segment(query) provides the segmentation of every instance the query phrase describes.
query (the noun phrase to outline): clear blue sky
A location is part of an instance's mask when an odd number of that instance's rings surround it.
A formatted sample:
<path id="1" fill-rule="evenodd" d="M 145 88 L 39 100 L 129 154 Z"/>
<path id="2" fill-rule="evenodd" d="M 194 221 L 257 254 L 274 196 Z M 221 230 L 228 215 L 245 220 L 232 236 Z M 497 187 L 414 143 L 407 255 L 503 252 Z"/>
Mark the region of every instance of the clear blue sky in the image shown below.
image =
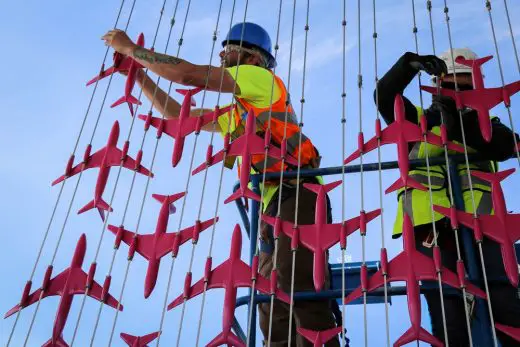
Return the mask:
<path id="1" fill-rule="evenodd" d="M 0 311 L 5 312 L 19 301 L 23 286 L 29 275 L 59 188 L 50 186 L 50 182 L 61 174 L 75 141 L 91 92 L 84 83 L 97 73 L 105 49 L 100 38 L 112 25 L 119 5 L 115 2 L 56 2 L 18 1 L 3 3 L 0 18 L 4 48 L 0 60 L 4 68 L 0 96 L 4 115 L 0 133 L 0 179 L 3 198 L 0 203 L 1 263 Z M 304 131 L 318 147 L 323 156 L 322 166 L 338 166 L 341 162 L 341 105 L 342 3 L 312 0 L 305 90 Z M 169 259 L 163 259 L 156 289 L 148 300 L 143 299 L 143 283 L 147 263 L 137 255 L 131 266 L 123 302 L 125 309 L 119 318 L 116 333 L 147 334 L 158 328 L 166 287 Z M 406 51 L 414 50 L 410 1 L 381 2 L 377 4 L 378 42 L 378 68 L 380 77 Z M 87 233 L 86 270 L 93 259 L 103 226 L 94 210 L 78 216 L 74 212 L 92 199 L 97 171 L 88 171 L 83 175 L 55 262 L 55 274 L 67 266 L 80 233 Z M 187 176 L 193 136 L 186 142 L 184 159 L 176 169 L 170 167 L 172 141 L 165 136 L 161 141 L 139 233 L 153 233 L 160 205 L 150 198 L 150 193 L 171 194 L 183 191 Z M 495 54 L 484 1 L 449 1 L 454 46 L 471 47 L 481 56 Z M 193 0 L 180 57 L 199 64 L 208 63 L 218 1 Z M 347 26 L 347 153 L 355 149 L 359 112 L 356 86 L 358 58 L 356 1 L 348 1 Z M 372 100 L 374 84 L 374 56 L 372 42 L 372 2 L 362 2 L 363 127 L 367 138 L 372 135 L 375 110 Z M 93 144 L 94 150 L 102 146 L 115 119 L 121 123 L 120 145 L 128 133 L 130 118 L 126 107 L 108 108 L 123 92 L 124 78 L 117 75 L 113 81 Z M 305 1 L 298 1 L 290 91 L 298 111 L 303 71 Z M 138 0 L 127 32 L 133 38 L 143 31 L 149 48 L 157 22 L 162 1 Z M 502 2 L 495 2 L 493 11 L 506 82 L 520 79 L 514 59 Z M 216 230 L 213 264 L 218 264 L 227 257 L 232 227 L 240 219 L 234 205 L 223 205 L 221 199 L 219 209 L 220 221 Z M 50 261 L 76 181 L 75 177 L 67 184 L 34 280 L 37 288 Z M 56 297 L 43 300 L 28 345 L 40 345 L 50 337 L 57 303 Z M 221 331 L 222 290 L 208 293 L 204 318 L 202 342 L 207 342 Z M 275 38 L 277 1 L 251 1 L 247 19 L 262 24 Z M 292 2 L 286 1 L 283 7 L 278 74 L 287 82 Z M 391 338 L 394 342 L 409 326 L 405 299 L 397 298 L 390 309 Z M 369 341 L 372 346 L 384 345 L 384 309 L 382 305 L 369 306 Z M 192 178 L 182 228 L 191 225 L 197 216 L 203 175 Z M 362 307 L 348 306 L 346 321 L 353 347 L 363 344 Z M 86 345 L 90 338 L 99 304 L 88 298 L 77 339 L 78 346 Z M 169 300 L 181 293 L 191 247 L 188 243 L 181 251 L 175 266 Z M 117 191 L 110 223 L 120 224 L 132 174 L 124 170 Z M 393 257 L 401 248 L 401 243 L 390 238 L 396 203 L 395 196 L 385 196 L 384 210 L 387 247 Z M 359 176 L 353 175 L 346 178 L 346 217 L 352 218 L 360 209 Z M 210 171 L 201 219 L 211 218 L 215 210 L 219 171 L 218 166 Z M 188 302 L 181 345 L 190 345 L 197 327 L 200 298 Z M 434 30 L 438 53 L 448 48 L 442 1 L 434 1 Z M 432 54 L 427 15 L 422 1 L 417 6 L 420 53 Z M 146 179 L 138 176 L 125 225 L 134 231 Z M 96 280 L 102 283 L 112 256 L 113 235 L 106 233 L 102 241 Z M 92 131 L 106 84 L 105 80 L 99 86 L 78 151 L 80 158 Z M 123 245 L 117 255 L 113 272 L 112 293 L 117 296 L 121 287 L 128 248 Z M 367 240 L 367 259 L 378 259 L 381 242 L 379 220 L 370 225 Z M 203 233 L 195 252 L 194 279 L 200 279 L 209 244 L 209 230 Z M 377 174 L 366 174 L 365 209 L 379 208 Z M 106 344 L 114 315 L 113 309 L 104 308 L 95 345 Z M 180 309 L 166 314 L 163 342 L 176 339 Z M 179 7 L 169 52 L 175 54 L 188 1 L 182 0 Z M 156 48 L 162 53 L 175 1 L 168 1 Z M 518 211 L 520 203 L 512 188 L 518 186 L 518 176 L 513 176 L 504 184 L 509 210 Z M 34 307 L 22 312 L 13 345 L 22 345 Z M 495 58 L 484 67 L 487 86 L 499 86 L 498 64 Z M 80 303 L 79 295 L 75 301 L 63 336 L 70 342 Z M 229 25 L 231 1 L 225 0 L 218 36 L 221 42 Z M 348 251 L 354 262 L 361 259 L 361 239 L 354 235 L 349 241 Z M 134 157 L 143 134 L 142 122 L 138 120 L 131 139 L 130 152 Z M 225 171 L 222 198 L 227 197 L 236 179 L 235 171 Z M 198 141 L 195 162 L 201 163 L 210 137 L 204 133 Z M 334 221 L 341 218 L 341 188 L 332 193 Z M 155 138 L 148 135 L 144 149 L 144 164 L 149 167 Z M 13 318 L 1 322 L 0 340 L 5 343 L 13 322 Z M 419 103 L 417 87 L 414 82 L 405 93 L 414 102 Z M 238 1 L 234 22 L 241 21 L 244 13 L 244 1 Z M 514 96 L 512 109 L 518 130 L 519 96 Z M 397 178 L 397 171 L 383 175 L 385 188 Z M 520 15 L 520 4 L 509 0 L 512 17 Z M 501 106 L 492 111 L 509 125 L 507 114 Z M 178 213 L 170 219 L 170 230 L 175 231 L 180 221 Z M 112 191 L 116 169 L 104 194 L 107 202 Z M 384 150 L 384 160 L 395 160 L 395 149 Z M 127 20 L 131 1 L 126 1 L 121 24 Z M 427 308 L 423 305 L 423 325 L 428 329 Z M 244 308 L 237 310 L 237 315 L 244 324 L 246 317 Z M 514 20 L 514 30 L 518 41 L 520 25 Z M 331 252 L 332 262 L 340 255 L 338 248 Z M 206 106 L 213 107 L 216 98 L 207 98 Z M 146 101 L 140 109 L 142 114 L 150 108 Z M 503 168 L 519 166 L 512 161 L 504 164 Z M 247 257 L 247 245 L 244 238 L 243 257 Z M 117 335 L 113 345 L 124 345 Z M 218 46 L 212 63 L 217 64 Z M 231 98 L 228 94 L 222 100 L 227 103 Z M 367 161 L 377 160 L 371 154 Z"/>

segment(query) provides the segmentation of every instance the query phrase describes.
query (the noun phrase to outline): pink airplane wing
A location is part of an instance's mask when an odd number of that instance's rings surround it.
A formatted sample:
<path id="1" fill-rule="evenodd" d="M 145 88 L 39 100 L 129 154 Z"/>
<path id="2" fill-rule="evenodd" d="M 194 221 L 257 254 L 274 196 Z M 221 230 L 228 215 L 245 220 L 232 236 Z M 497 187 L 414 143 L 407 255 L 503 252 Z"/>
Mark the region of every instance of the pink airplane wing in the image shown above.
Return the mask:
<path id="1" fill-rule="evenodd" d="M 63 293 L 63 288 L 67 280 L 69 273 L 70 269 L 68 268 L 50 280 L 46 291 L 42 294 L 41 287 L 29 295 L 23 307 L 22 308 L 29 306 L 39 301 L 41 296 L 41 300 L 49 296 L 62 295 Z M 6 318 L 17 312 L 21 309 L 20 305 L 16 305 L 16 306 L 12 308 L 5 314 L 4 318 Z"/>
<path id="2" fill-rule="evenodd" d="M 86 85 L 89 86 L 97 81 L 107 77 L 116 72 L 123 71 L 129 71 L 132 61 L 131 57 L 126 57 L 121 54 L 117 52 L 114 52 L 113 61 L 114 61 L 114 65 L 107 69 L 103 71 L 95 77 L 88 81 Z M 138 68 L 144 67 L 136 61 L 134 62 Z"/>
<path id="3" fill-rule="evenodd" d="M 104 154 L 107 147 L 103 147 L 103 148 L 99 150 L 90 156 L 86 164 L 81 162 L 72 168 L 69 173 L 67 177 L 71 177 L 85 170 L 93 168 L 99 168 L 103 160 Z M 66 178 L 64 174 L 52 182 L 52 185 L 57 185 L 55 184 L 62 182 Z"/>
<path id="4" fill-rule="evenodd" d="M 178 234 L 180 238 L 177 246 L 180 246 L 186 242 L 193 239 L 195 232 L 202 232 L 217 222 L 219 218 L 213 218 L 200 223 L 200 230 L 196 231 L 194 226 L 189 227 L 184 229 L 177 233 L 168 233 L 162 234 L 159 241 L 156 246 L 156 257 L 160 258 L 169 253 L 172 252 L 173 247 L 175 238 Z M 195 236 L 198 237 L 198 235 Z"/>
<path id="5" fill-rule="evenodd" d="M 123 310 L 123 305 L 119 304 L 119 302 L 110 294 L 106 292 L 106 298 L 104 298 L 104 294 L 103 287 L 95 281 L 93 281 L 90 289 L 87 295 L 99 301 L 102 301 L 109 306 L 117 309 L 121 311 Z M 85 294 L 85 282 L 87 278 L 87 274 L 80 269 L 78 269 L 78 274 L 74 280 L 76 285 L 78 289 L 74 294 Z"/>
<path id="6" fill-rule="evenodd" d="M 137 235 L 134 233 L 125 229 L 123 231 L 122 241 L 129 246 L 134 242 L 134 238 L 137 237 L 136 251 L 142 256 L 146 259 L 149 260 L 154 257 L 153 246 L 154 234 L 139 234 Z M 119 227 L 113 225 L 109 225 L 108 228 L 115 236 L 119 232 Z"/>
<path id="7" fill-rule="evenodd" d="M 494 215 L 479 215 L 478 218 L 482 233 L 491 239 L 499 243 L 504 243 L 504 239 L 499 236 L 503 233 L 496 233 L 497 223 L 498 216 Z M 505 230 L 511 239 L 515 242 L 520 239 L 520 214 L 506 214 L 506 223 Z M 466 226 L 471 227 L 470 224 Z"/>
<path id="8" fill-rule="evenodd" d="M 231 270 L 229 265 L 230 261 L 228 260 L 218 266 L 213 270 L 211 270 L 209 280 L 207 284 L 207 289 L 222 288 L 222 280 L 225 276 L 229 276 L 229 271 Z M 190 299 L 200 294 L 204 291 L 204 278 L 202 278 L 194 284 L 188 291 L 188 295 L 187 299 Z M 168 311 L 175 307 L 183 303 L 184 299 L 184 294 L 181 294 L 168 305 Z M 251 272 L 249 272 L 249 277 L 251 277 Z"/>
<path id="9" fill-rule="evenodd" d="M 224 158 L 225 150 L 221 150 L 211 157 L 209 164 L 205 162 L 200 165 L 192 171 L 192 175 L 194 175 L 215 164 L 221 162 Z"/>
<path id="10" fill-rule="evenodd" d="M 150 124 L 152 126 L 157 129 L 158 128 L 162 126 L 163 126 L 163 132 L 170 136 L 170 137 L 175 138 L 177 131 L 178 123 L 178 119 L 172 119 L 174 118 L 167 119 L 163 119 L 159 117 L 151 117 Z M 138 118 L 146 122 L 148 115 L 139 115 Z"/>

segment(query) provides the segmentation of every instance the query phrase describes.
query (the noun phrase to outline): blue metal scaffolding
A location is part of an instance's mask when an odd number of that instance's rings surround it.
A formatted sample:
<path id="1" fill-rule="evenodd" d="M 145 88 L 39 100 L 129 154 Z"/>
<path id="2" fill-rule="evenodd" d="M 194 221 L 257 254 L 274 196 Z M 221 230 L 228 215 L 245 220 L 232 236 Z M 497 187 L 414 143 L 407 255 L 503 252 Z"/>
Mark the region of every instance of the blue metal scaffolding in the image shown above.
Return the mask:
<path id="1" fill-rule="evenodd" d="M 341 298 L 341 274 L 344 270 L 349 284 L 346 288 L 346 296 L 359 285 L 360 279 L 359 273 L 361 263 L 345 263 L 345 268 L 340 264 L 331 264 L 333 289 L 319 292 L 294 292 L 294 300 L 312 300 L 335 299 Z M 299 178 L 333 175 L 344 173 L 355 173 L 381 170 L 390 170 L 398 168 L 398 161 L 374 163 L 367 164 L 300 170 Z M 478 347 L 491 346 L 493 342 L 487 304 L 483 299 L 477 298 L 475 314 L 472 318 L 472 331 L 474 346 Z M 478 284 L 482 283 L 478 259 L 474 246 L 473 232 L 461 226 L 462 241 L 465 264 L 469 281 Z M 251 201 L 249 216 L 242 201 L 237 199 L 236 203 L 245 229 L 250 239 L 250 265 L 255 253 L 258 236 L 258 216 L 260 205 L 257 201 Z M 256 304 L 270 301 L 270 296 L 255 292 L 251 306 L 251 294 L 237 298 L 236 307 L 247 305 L 252 318 L 251 324 L 252 328 L 249 338 L 249 346 L 256 346 L 256 329 L 257 313 Z M 456 209 L 464 209 L 463 197 L 459 177 L 456 171 L 456 165 L 464 160 L 464 156 L 458 155 L 450 158 L 449 167 Z M 384 289 L 380 289 L 368 293 L 367 303 L 383 303 Z M 392 295 L 406 295 L 406 286 L 388 286 L 389 303 Z M 263 177 L 260 173 L 251 177 L 252 188 L 255 193 L 259 194 L 259 186 Z M 245 341 L 247 338 L 236 318 L 233 327 L 238 336 Z M 370 275 L 376 272 L 379 268 L 379 261 L 371 261 L 367 263 Z M 446 165 L 444 157 L 429 158 L 429 165 Z M 410 160 L 410 169 L 426 166 L 426 160 Z M 442 286 L 445 295 L 460 295 L 459 289 Z M 421 293 L 432 290 L 439 291 L 438 287 L 426 283 L 421 285 Z M 284 178 L 297 178 L 297 171 L 283 172 Z M 266 173 L 266 180 L 279 178 L 281 173 Z M 490 281 L 506 281 L 506 278 L 491 278 Z M 470 161 L 479 161 L 478 156 L 470 156 Z M 520 247 L 516 246 L 518 254 L 520 251 Z"/>

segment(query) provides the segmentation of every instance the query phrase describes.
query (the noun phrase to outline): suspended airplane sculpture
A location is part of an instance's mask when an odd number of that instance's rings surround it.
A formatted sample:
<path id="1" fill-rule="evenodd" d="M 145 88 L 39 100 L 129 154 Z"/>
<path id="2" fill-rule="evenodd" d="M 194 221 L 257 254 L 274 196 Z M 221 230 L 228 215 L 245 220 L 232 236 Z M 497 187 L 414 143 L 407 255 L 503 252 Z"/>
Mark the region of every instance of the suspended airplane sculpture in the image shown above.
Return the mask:
<path id="1" fill-rule="evenodd" d="M 280 160 L 285 154 L 285 161 L 293 165 L 298 165 L 298 161 L 291 156 L 284 150 L 279 149 L 270 143 L 270 133 L 268 129 L 263 138 L 256 134 L 256 118 L 253 110 L 250 110 L 247 114 L 245 133 L 230 143 L 230 135 L 226 135 L 224 142 L 224 149 L 211 156 L 211 152 L 212 148 L 208 148 L 208 153 L 206 161 L 194 170 L 192 174 L 196 174 L 213 165 L 223 160 L 225 154 L 227 159 L 231 159 L 240 156 L 242 160 L 240 167 L 240 187 L 230 196 L 224 202 L 225 204 L 240 198 L 249 198 L 260 202 L 260 197 L 248 188 L 253 156 L 265 154 L 266 148 L 268 148 L 267 155 L 272 158 Z M 282 143 L 281 148 L 283 149 L 287 147 Z"/>
<path id="2" fill-rule="evenodd" d="M 87 87 L 97 81 L 109 76 L 117 72 L 123 72 L 127 74 L 125 85 L 124 95 L 111 105 L 112 108 L 121 104 L 127 103 L 129 107 L 131 115 L 134 115 L 133 105 L 141 105 L 141 102 L 131 94 L 136 82 L 138 70 L 144 67 L 131 57 L 125 56 L 115 51 L 113 59 L 114 63 L 113 66 L 106 70 L 102 69 L 99 75 L 87 82 Z M 144 35 L 142 32 L 138 37 L 136 43 L 140 47 L 144 47 Z"/>
<path id="3" fill-rule="evenodd" d="M 152 117 L 151 114 L 138 116 L 140 119 L 145 121 L 145 129 L 147 129 L 150 125 L 158 129 L 157 132 L 159 137 L 163 132 L 175 139 L 172 157 L 172 164 L 175 168 L 181 159 L 186 136 L 194 132 L 199 133 L 203 126 L 213 121 L 216 122 L 218 117 L 230 110 L 229 106 L 221 109 L 217 106 L 213 112 L 209 112 L 199 116 L 191 116 L 191 106 L 197 105 L 192 97 L 204 88 L 195 88 L 193 89 L 177 89 L 176 91 L 184 95 L 184 97 L 178 118 L 172 118 L 168 119 L 156 117 Z"/>
<path id="4" fill-rule="evenodd" d="M 4 318 L 8 317 L 22 309 L 44 298 L 57 295 L 61 297 L 56 314 L 51 339 L 44 344 L 43 347 L 69 347 L 63 338 L 63 332 L 70 310 L 74 296 L 80 294 L 86 294 L 91 297 L 112 307 L 122 311 L 123 308 L 113 296 L 108 293 L 109 282 L 105 282 L 103 287 L 93 280 L 94 274 L 89 271 L 88 275 L 81 268 L 83 263 L 86 250 L 86 239 L 85 234 L 82 234 L 77 244 L 70 266 L 58 275 L 51 279 L 52 265 L 48 268 L 41 288 L 28 295 L 22 299 L 22 305 L 17 305 L 8 311 Z"/>
<path id="5" fill-rule="evenodd" d="M 148 260 L 148 265 L 144 287 L 144 297 L 148 299 L 156 284 L 161 258 L 170 252 L 177 257 L 178 250 L 181 245 L 190 240 L 197 241 L 200 233 L 218 221 L 218 217 L 203 222 L 197 221 L 195 225 L 184 229 L 179 232 L 167 233 L 168 221 L 174 202 L 184 196 L 185 192 L 169 196 L 153 194 L 153 198 L 162 203 L 157 222 L 156 228 L 154 234 L 137 234 L 119 227 L 109 224 L 108 229 L 117 236 L 115 243 L 118 248 L 121 241 L 130 246 L 129 255 L 132 258 L 135 251 Z"/>
<path id="6" fill-rule="evenodd" d="M 378 140 L 380 141 L 379 145 L 393 144 L 397 144 L 398 163 L 400 178 L 384 191 L 387 194 L 401 188 L 406 187 L 426 191 L 427 188 L 409 176 L 409 171 L 410 167 L 409 160 L 409 143 L 422 142 L 426 133 L 426 142 L 433 145 L 442 146 L 446 142 L 448 149 L 463 153 L 465 148 L 448 141 L 445 127 L 441 125 L 441 137 L 427 131 L 426 117 L 421 117 L 420 122 L 420 126 L 409 121 L 405 117 L 404 103 L 401 95 L 396 95 L 394 103 L 394 107 L 395 121 L 382 130 L 380 120 L 376 120 L 376 135 L 364 144 L 363 135 L 361 132 L 358 141 L 358 150 L 345 159 L 344 164 L 349 163 L 364 154 L 370 152 L 378 147 Z"/>
<path id="7" fill-rule="evenodd" d="M 115 121 L 109 136 L 106 146 L 91 155 L 90 156 L 91 144 L 87 146 L 82 162 L 71 168 L 67 167 L 66 173 L 51 183 L 53 186 L 72 176 L 77 174 L 82 171 L 93 168 L 99 168 L 99 171 L 94 194 L 94 199 L 78 211 L 79 214 L 94 208 L 98 209 L 100 215 L 103 220 L 105 216 L 104 211 L 113 211 L 109 204 L 103 200 L 102 196 L 106 186 L 110 172 L 111 167 L 120 165 L 126 168 L 147 176 L 153 177 L 152 173 L 141 165 L 142 154 L 142 150 L 139 151 L 135 160 L 128 155 L 129 142 L 127 141 L 121 151 L 117 146 L 120 131 L 118 121 Z"/>
<path id="8" fill-rule="evenodd" d="M 160 334 L 160 332 L 156 332 L 142 336 L 135 336 L 124 333 L 121 333 L 120 336 L 126 343 L 129 347 L 148 347 L 148 345 L 147 344 L 155 340 Z"/>
<path id="9" fill-rule="evenodd" d="M 331 224 L 327 223 L 327 205 L 326 194 L 333 189 L 342 183 L 342 180 L 324 185 L 304 183 L 304 187 L 316 193 L 317 197 L 316 202 L 315 223 L 311 225 L 299 225 L 295 228 L 293 222 L 284 221 L 277 217 L 273 217 L 262 215 L 262 220 L 274 227 L 275 238 L 282 230 L 291 240 L 291 248 L 297 249 L 299 242 L 314 253 L 313 268 L 313 279 L 315 290 L 322 291 L 325 281 L 325 271 L 327 267 L 327 250 L 339 242 L 344 246 L 346 243 L 346 237 L 350 235 L 358 229 L 366 230 L 366 223 L 380 215 L 380 209 L 366 213 L 362 212 L 361 216 L 349 220 L 342 223 L 337 223 Z"/>
<path id="10" fill-rule="evenodd" d="M 507 107 L 510 107 L 510 97 L 520 91 L 520 81 L 509 84 L 502 87 L 490 88 L 485 88 L 481 66 L 485 63 L 493 58 L 493 56 L 489 56 L 474 60 L 468 60 L 461 57 L 456 57 L 455 62 L 472 68 L 473 90 L 457 91 L 450 89 L 440 88 L 440 94 L 444 96 L 448 96 L 455 100 L 458 109 L 462 109 L 468 107 L 477 111 L 479 126 L 483 137 L 487 142 L 491 141 L 492 135 L 491 117 L 488 111 L 503 101 Z M 422 89 L 434 95 L 439 93 L 438 87 L 428 86 L 421 86 Z"/>
<path id="11" fill-rule="evenodd" d="M 439 249 L 435 247 L 434 257 L 430 258 L 416 250 L 413 225 L 408 214 L 404 213 L 403 236 L 404 250 L 389 262 L 383 258 L 381 264 L 381 269 L 368 279 L 366 274 L 362 270 L 361 285 L 345 298 L 345 305 L 362 296 L 365 291 L 370 292 L 385 285 L 385 274 L 387 283 L 402 281 L 406 282 L 406 293 L 411 324 L 410 328 L 394 343 L 394 347 L 402 346 L 413 341 L 422 341 L 433 346 L 445 346 L 442 342 L 421 327 L 421 306 L 419 281 L 438 281 L 438 269 L 443 282 L 455 288 L 465 287 L 468 292 L 481 298 L 486 298 L 485 293 L 465 279 L 464 267 L 463 263 L 457 264 L 457 274 L 441 266 L 440 253 Z"/>
<path id="12" fill-rule="evenodd" d="M 307 329 L 301 328 L 297 328 L 297 332 L 302 336 L 306 338 L 309 342 L 313 343 L 313 347 L 322 347 L 328 342 L 341 333 L 342 327 L 338 327 L 322 331 L 315 331 Z"/>
<path id="13" fill-rule="evenodd" d="M 242 347 L 246 344 L 231 332 L 236 302 L 237 288 L 242 287 L 252 287 L 252 278 L 256 278 L 255 289 L 262 293 L 274 295 L 280 300 L 289 304 L 289 296 L 277 288 L 276 276 L 271 275 L 271 281 L 258 274 L 257 266 L 250 267 L 240 259 L 241 255 L 242 237 L 240 227 L 236 223 L 233 233 L 229 258 L 223 263 L 211 271 L 211 258 L 209 258 L 206 264 L 204 277 L 191 286 L 191 273 L 187 274 L 185 282 L 184 293 L 172 301 L 168 306 L 168 311 L 188 300 L 202 293 L 205 289 L 224 288 L 225 290 L 224 298 L 223 319 L 222 321 L 223 331 L 206 346 L 213 347 L 226 344 L 238 347 Z"/>
<path id="14" fill-rule="evenodd" d="M 434 205 L 434 210 L 449 218 L 455 219 L 456 226 L 458 221 L 469 228 L 473 229 L 476 240 L 482 240 L 483 235 L 500 244 L 505 271 L 510 282 L 514 287 L 518 287 L 519 280 L 518 265 L 515 249 L 515 244 L 520 238 L 520 214 L 514 214 L 508 213 L 502 189 L 500 183 L 515 171 L 515 169 L 511 169 L 500 172 L 490 173 L 472 171 L 471 175 L 491 183 L 493 208 L 494 210 L 494 215 L 480 215 L 475 219 L 474 214 Z"/>

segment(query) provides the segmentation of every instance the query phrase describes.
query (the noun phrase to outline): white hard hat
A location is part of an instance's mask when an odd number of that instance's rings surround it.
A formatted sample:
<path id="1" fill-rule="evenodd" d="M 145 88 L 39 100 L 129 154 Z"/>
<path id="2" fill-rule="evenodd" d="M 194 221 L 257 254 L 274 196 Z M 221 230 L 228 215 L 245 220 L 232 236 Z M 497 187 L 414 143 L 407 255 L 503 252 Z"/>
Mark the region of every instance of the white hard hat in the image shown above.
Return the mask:
<path id="1" fill-rule="evenodd" d="M 455 59 L 460 56 L 468 60 L 474 60 L 478 58 L 477 54 L 468 48 L 454 48 L 453 51 L 453 60 L 449 50 L 442 53 L 439 57 L 441 59 L 446 63 L 447 69 L 447 74 L 453 74 L 455 69 L 455 73 L 472 73 L 472 68 L 455 62 Z"/>

